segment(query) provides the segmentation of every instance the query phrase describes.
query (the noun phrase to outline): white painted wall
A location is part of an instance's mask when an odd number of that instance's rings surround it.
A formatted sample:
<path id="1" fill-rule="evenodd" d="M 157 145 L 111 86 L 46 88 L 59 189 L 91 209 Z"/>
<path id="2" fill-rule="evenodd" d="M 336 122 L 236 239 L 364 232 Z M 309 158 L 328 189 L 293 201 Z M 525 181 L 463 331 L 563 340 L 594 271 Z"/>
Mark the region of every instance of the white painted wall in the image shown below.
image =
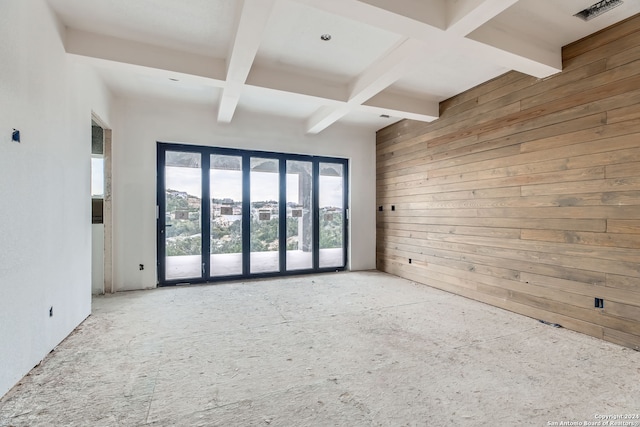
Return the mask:
<path id="1" fill-rule="evenodd" d="M 117 291 L 155 287 L 157 282 L 156 257 L 156 141 L 177 142 L 190 144 L 339 157 L 350 159 L 350 191 L 351 223 L 349 239 L 350 245 L 348 266 L 352 270 L 375 269 L 375 133 L 357 128 L 333 126 L 318 135 L 304 135 L 304 124 L 273 117 L 257 117 L 238 112 L 230 124 L 217 124 L 215 108 L 194 104 L 178 104 L 160 100 L 117 99 L 115 108 L 113 130 L 114 279 Z M 145 264 L 145 270 L 139 271 L 139 264 Z"/>
<path id="2" fill-rule="evenodd" d="M 0 295 L 0 395 L 4 394 L 37 364 L 89 314 L 91 309 L 91 228 L 90 171 L 91 111 L 95 110 L 104 120 L 109 120 L 109 94 L 97 78 L 82 66 L 71 63 L 62 46 L 61 29 L 44 0 L 3 0 L 0 7 Z M 22 144 L 10 142 L 12 127 L 21 130 Z M 53 317 L 48 317 L 51 305 L 54 309 Z"/>

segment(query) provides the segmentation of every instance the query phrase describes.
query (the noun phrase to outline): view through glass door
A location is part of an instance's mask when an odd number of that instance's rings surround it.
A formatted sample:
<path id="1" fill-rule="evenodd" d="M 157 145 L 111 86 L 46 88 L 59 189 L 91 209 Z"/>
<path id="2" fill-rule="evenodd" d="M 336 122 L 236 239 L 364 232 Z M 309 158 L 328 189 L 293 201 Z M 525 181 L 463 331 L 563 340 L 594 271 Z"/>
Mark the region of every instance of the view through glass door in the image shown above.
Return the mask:
<path id="1" fill-rule="evenodd" d="M 278 272 L 280 268 L 279 253 L 279 222 L 279 201 L 280 197 L 279 172 L 279 160 L 256 157 L 251 157 L 250 164 L 251 169 L 250 178 L 250 188 L 251 200 L 250 204 L 251 214 L 250 241 L 250 272 L 254 274 L 259 273 Z"/>
<path id="2" fill-rule="evenodd" d="M 319 190 L 320 194 L 319 203 L 319 268 L 326 268 L 342 265 L 345 254 L 344 239 L 345 241 L 344 230 L 345 213 L 344 194 L 344 165 L 337 163 L 328 163 L 322 162 L 319 166 Z"/>
<path id="3" fill-rule="evenodd" d="M 165 250 L 165 277 L 167 281 L 202 278 L 202 224 L 201 220 L 202 200 L 202 187 L 201 154 L 196 153 L 173 151 L 167 151 L 164 170 L 165 185 L 164 196 L 164 204 L 165 208 L 164 225 L 159 231 L 164 236 Z"/>
<path id="4" fill-rule="evenodd" d="M 314 264 L 313 225 L 314 204 L 313 179 L 313 163 L 308 161 L 289 160 L 286 166 L 286 266 L 288 271 L 312 269 Z"/>
<path id="5" fill-rule="evenodd" d="M 342 159 L 158 143 L 158 280 L 161 285 L 210 281 L 226 279 L 340 270 L 346 268 L 347 250 L 347 161 Z"/>

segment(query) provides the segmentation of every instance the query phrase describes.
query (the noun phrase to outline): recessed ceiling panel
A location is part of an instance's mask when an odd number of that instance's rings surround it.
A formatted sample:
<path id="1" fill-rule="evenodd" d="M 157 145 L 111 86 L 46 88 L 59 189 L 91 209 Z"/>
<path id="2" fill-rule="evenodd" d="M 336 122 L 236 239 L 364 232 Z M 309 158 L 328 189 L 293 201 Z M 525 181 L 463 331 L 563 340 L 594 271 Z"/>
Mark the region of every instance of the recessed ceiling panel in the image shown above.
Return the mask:
<path id="1" fill-rule="evenodd" d="M 379 115 L 364 111 L 354 110 L 347 114 L 341 121 L 343 124 L 353 125 L 369 129 L 376 131 L 380 129 L 402 120 L 402 117 L 382 117 Z"/>
<path id="2" fill-rule="evenodd" d="M 483 62 L 476 57 L 466 56 L 451 50 L 440 50 L 419 65 L 411 72 L 391 86 L 390 90 L 412 93 L 414 97 L 422 94 L 429 95 L 430 99 L 441 101 L 458 94 L 507 72 L 508 69 L 494 64 Z"/>
<path id="3" fill-rule="evenodd" d="M 245 86 L 242 93 L 238 106 L 239 110 L 300 119 L 307 118 L 324 105 L 322 100 L 307 96 L 264 88 L 252 86 Z"/>
<path id="4" fill-rule="evenodd" d="M 47 0 L 66 26 L 82 30 L 199 54 L 220 57 L 226 56 L 239 11 L 237 10 L 241 2 L 226 0 L 190 0 L 186 1 L 164 0 Z"/>
<path id="5" fill-rule="evenodd" d="M 299 70 L 341 83 L 346 83 L 361 73 L 400 40 L 401 36 L 369 25 L 325 12 L 300 3 L 284 1 L 277 4 L 262 41 L 256 60 L 258 64 L 277 68 L 282 67 Z M 332 38 L 326 42 L 321 37 L 327 33 Z"/>
<path id="6" fill-rule="evenodd" d="M 181 102 L 191 102 L 196 104 L 218 106 L 221 94 L 220 88 L 189 81 L 182 80 L 180 75 L 175 76 L 161 73 L 155 74 L 144 74 L 133 72 L 129 70 L 110 67 L 98 67 L 97 71 L 109 89 L 118 96 L 160 99 Z"/>

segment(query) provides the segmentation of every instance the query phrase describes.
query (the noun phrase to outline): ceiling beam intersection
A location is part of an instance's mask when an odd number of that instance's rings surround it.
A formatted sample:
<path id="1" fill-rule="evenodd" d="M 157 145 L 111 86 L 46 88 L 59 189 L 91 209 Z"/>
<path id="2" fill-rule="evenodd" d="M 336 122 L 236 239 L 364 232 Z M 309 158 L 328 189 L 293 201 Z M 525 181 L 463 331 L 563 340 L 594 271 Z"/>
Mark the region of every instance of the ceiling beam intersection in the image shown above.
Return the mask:
<path id="1" fill-rule="evenodd" d="M 307 126 L 307 133 L 317 133 L 323 130 L 390 86 L 401 78 L 419 62 L 422 62 L 431 49 L 438 48 L 434 46 L 430 47 L 418 40 L 405 38 L 380 57 L 366 70 L 353 80 L 349 86 L 349 95 L 346 105 L 331 107 L 321 107 L 309 120 Z"/>
<path id="2" fill-rule="evenodd" d="M 270 16 L 276 0 L 243 0 L 240 16 L 234 38 L 230 48 L 227 64 L 226 82 L 218 108 L 218 121 L 225 123 L 231 122 L 241 96 L 242 90 L 252 67 Z"/>

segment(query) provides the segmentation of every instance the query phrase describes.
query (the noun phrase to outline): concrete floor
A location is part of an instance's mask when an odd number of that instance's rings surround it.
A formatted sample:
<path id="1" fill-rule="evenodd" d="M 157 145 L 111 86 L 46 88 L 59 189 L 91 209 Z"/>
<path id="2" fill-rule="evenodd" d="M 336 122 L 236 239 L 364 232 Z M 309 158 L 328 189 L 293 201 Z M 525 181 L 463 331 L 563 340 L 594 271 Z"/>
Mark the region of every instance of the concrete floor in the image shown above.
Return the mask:
<path id="1" fill-rule="evenodd" d="M 93 314 L 78 329 L 0 401 L 0 426 L 363 426 L 547 426 L 562 422 L 598 422 L 597 416 L 640 413 L 640 353 L 564 329 L 556 329 L 534 320 L 378 272 L 353 272 L 122 293 L 94 299 Z"/>

